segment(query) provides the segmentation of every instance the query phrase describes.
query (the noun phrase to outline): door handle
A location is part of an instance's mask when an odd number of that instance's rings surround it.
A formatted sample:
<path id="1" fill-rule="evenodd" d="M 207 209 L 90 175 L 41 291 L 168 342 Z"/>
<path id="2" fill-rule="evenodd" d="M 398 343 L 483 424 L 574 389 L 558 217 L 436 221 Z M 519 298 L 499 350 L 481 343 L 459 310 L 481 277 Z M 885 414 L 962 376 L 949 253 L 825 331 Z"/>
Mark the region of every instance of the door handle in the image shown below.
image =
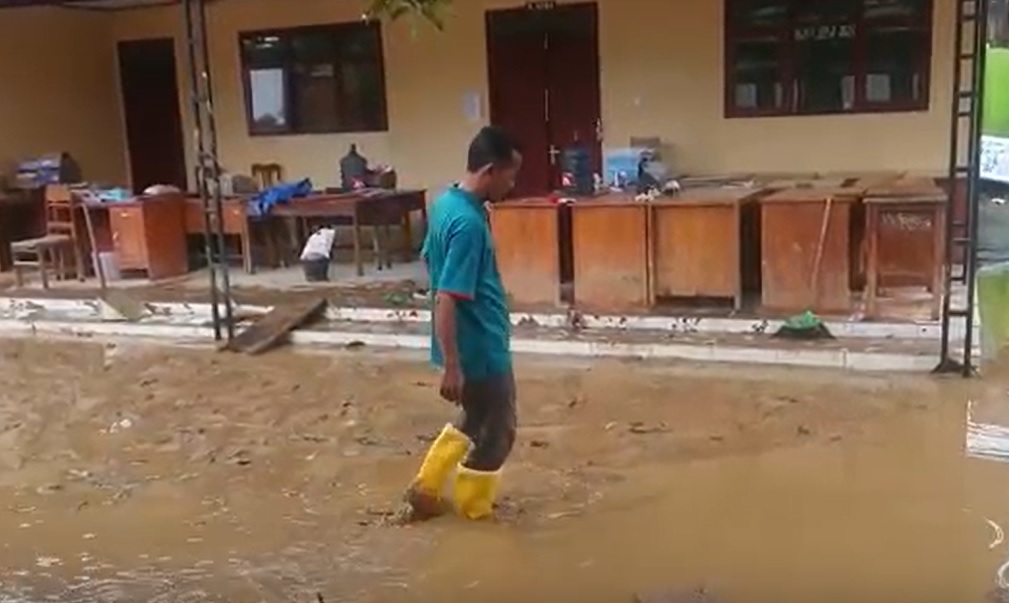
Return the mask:
<path id="1" fill-rule="evenodd" d="M 550 160 L 550 165 L 557 166 L 557 157 L 561 152 L 556 146 L 550 145 L 548 152 Z"/>

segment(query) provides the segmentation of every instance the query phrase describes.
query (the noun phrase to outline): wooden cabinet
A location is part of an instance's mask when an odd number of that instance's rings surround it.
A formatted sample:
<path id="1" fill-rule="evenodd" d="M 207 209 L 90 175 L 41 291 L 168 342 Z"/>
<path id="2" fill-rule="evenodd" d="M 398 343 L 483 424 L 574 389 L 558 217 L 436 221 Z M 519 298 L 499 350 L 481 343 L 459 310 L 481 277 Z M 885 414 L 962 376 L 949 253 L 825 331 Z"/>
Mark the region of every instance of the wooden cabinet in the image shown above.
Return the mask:
<path id="1" fill-rule="evenodd" d="M 572 239 L 574 262 L 574 288 L 575 302 L 579 307 L 607 312 L 616 312 L 647 309 L 652 303 L 649 270 L 649 205 L 624 197 L 604 198 L 578 201 L 572 205 Z"/>
<path id="2" fill-rule="evenodd" d="M 677 197 L 657 200 L 651 204 L 654 292 L 656 297 L 682 297 L 731 298 L 737 310 L 742 306 L 742 256 L 743 208 L 760 194 L 760 189 L 728 187 L 686 189 Z"/>
<path id="3" fill-rule="evenodd" d="M 856 188 L 808 188 L 785 190 L 761 199 L 762 303 L 766 311 L 799 312 L 809 309 L 817 312 L 848 314 L 851 309 L 851 211 L 863 191 Z"/>
<path id="4" fill-rule="evenodd" d="M 511 302 L 524 306 L 548 305 L 555 306 L 560 302 L 560 290 L 561 280 L 559 256 L 560 252 L 559 233 L 559 206 L 546 199 L 530 199 L 496 204 L 490 212 L 491 222 L 498 267 Z"/>
<path id="5" fill-rule="evenodd" d="M 947 201 L 945 193 L 937 187 L 917 193 L 903 194 L 898 190 L 870 190 L 865 199 L 867 281 L 865 298 L 867 315 L 871 318 L 878 317 L 878 297 L 881 289 L 889 287 L 922 286 L 931 293 L 931 316 L 934 321 L 939 318 L 942 300 L 942 281 L 945 247 L 945 224 Z"/>
<path id="6" fill-rule="evenodd" d="M 223 230 L 225 235 L 246 235 L 248 231 L 247 202 L 240 198 L 224 198 L 222 202 L 224 217 Z M 186 233 L 190 235 L 203 235 L 205 231 L 202 200 L 197 197 L 190 197 L 186 200 L 185 211 L 185 225 Z"/>
<path id="7" fill-rule="evenodd" d="M 133 201 L 109 205 L 111 232 L 120 269 L 124 271 L 145 271 L 149 279 L 156 280 L 182 275 L 188 271 L 188 266 L 185 233 L 185 201 L 181 195 L 173 194 L 139 198 Z"/>

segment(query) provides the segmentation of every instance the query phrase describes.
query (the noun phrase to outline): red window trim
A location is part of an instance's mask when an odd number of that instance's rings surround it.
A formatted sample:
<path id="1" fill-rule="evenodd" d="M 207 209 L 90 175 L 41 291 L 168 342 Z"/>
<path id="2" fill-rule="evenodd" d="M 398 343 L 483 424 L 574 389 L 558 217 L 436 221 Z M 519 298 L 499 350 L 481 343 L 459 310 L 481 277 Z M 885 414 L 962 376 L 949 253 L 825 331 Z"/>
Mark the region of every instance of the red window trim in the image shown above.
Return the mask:
<path id="1" fill-rule="evenodd" d="M 798 3 L 809 0 L 787 0 L 790 4 L 788 17 L 785 24 L 780 26 L 770 26 L 738 27 L 732 20 L 732 7 L 734 2 L 743 2 L 747 0 L 724 0 L 724 34 L 723 97 L 724 117 L 730 119 L 760 117 L 796 117 L 834 115 L 849 115 L 928 111 L 930 104 L 934 0 L 924 0 L 926 4 L 924 18 L 890 17 L 874 19 L 868 24 L 860 14 L 856 21 L 857 30 L 855 40 L 854 62 L 855 82 L 855 107 L 851 110 L 802 111 L 794 108 L 798 106 L 794 88 L 795 56 L 791 34 L 795 26 L 794 17 Z M 920 65 L 922 95 L 919 99 L 905 102 L 873 103 L 866 100 L 864 79 L 866 55 L 866 30 L 879 25 L 902 25 L 921 31 L 929 41 L 926 52 L 918 58 Z M 736 107 L 734 77 L 735 51 L 737 43 L 749 39 L 767 38 L 771 36 L 778 37 L 781 50 L 779 58 L 778 82 L 782 87 L 782 107 L 749 109 Z M 849 0 L 856 3 L 863 0 Z"/>

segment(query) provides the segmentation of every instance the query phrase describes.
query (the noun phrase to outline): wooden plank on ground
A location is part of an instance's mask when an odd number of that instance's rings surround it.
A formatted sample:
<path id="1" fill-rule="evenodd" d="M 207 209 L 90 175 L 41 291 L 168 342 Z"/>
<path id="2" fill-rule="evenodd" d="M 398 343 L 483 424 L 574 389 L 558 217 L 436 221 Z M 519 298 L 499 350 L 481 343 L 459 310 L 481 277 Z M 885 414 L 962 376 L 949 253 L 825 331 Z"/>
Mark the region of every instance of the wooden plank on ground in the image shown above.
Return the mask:
<path id="1" fill-rule="evenodd" d="M 234 338 L 227 349 L 252 355 L 262 353 L 277 344 L 292 331 L 322 312 L 327 303 L 325 298 L 320 297 L 298 301 L 290 304 L 274 306 L 272 310 L 264 315 Z"/>

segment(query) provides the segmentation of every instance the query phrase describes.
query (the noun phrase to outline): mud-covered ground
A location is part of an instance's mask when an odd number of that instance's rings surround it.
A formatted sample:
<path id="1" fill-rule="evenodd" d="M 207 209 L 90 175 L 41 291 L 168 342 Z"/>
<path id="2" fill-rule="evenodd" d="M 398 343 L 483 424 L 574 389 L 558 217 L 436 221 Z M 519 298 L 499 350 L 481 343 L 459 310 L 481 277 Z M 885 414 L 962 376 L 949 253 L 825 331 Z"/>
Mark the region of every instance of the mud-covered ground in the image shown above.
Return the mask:
<path id="1" fill-rule="evenodd" d="M 707 586 L 728 601 L 896 601 L 981 601 L 1007 551 L 993 541 L 991 524 L 1009 519 L 1009 482 L 1001 465 L 963 459 L 963 409 L 968 397 L 997 404 L 1006 391 L 994 382 L 968 385 L 922 377 L 873 377 L 781 369 L 519 359 L 520 440 L 505 473 L 500 525 L 470 525 L 452 518 L 404 528 L 384 525 L 431 437 L 455 411 L 437 397 L 437 377 L 420 358 L 364 350 L 300 353 L 284 350 L 253 358 L 198 349 L 28 340 L 0 342 L 0 591 L 15 601 L 222 601 L 331 603 L 345 601 L 628 601 L 635 590 Z"/>

